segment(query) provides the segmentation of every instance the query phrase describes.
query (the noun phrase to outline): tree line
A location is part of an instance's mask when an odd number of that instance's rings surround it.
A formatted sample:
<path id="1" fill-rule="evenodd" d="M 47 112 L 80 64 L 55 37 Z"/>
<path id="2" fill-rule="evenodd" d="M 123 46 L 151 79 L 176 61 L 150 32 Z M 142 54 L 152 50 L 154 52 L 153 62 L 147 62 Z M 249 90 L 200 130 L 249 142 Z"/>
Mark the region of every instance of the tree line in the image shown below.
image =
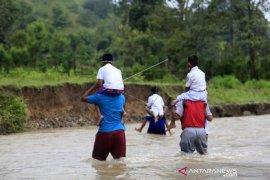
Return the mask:
<path id="1" fill-rule="evenodd" d="M 186 73 L 186 63 L 188 55 L 197 54 L 200 60 L 200 66 L 206 73 L 208 80 L 214 76 L 233 75 L 243 82 L 250 79 L 270 79 L 270 33 L 269 23 L 264 14 L 269 12 L 270 3 L 266 0 L 134 0 L 45 0 L 0 0 L 0 67 L 2 72 L 8 73 L 15 68 L 19 67 L 29 69 L 36 69 L 44 72 L 52 68 L 57 68 L 68 75 L 71 71 L 76 74 L 83 75 L 92 74 L 100 65 L 100 57 L 105 52 L 111 52 L 115 59 L 115 65 L 122 69 L 124 75 L 128 76 L 168 58 L 168 62 L 142 74 L 141 78 L 145 80 L 176 78 L 184 78 Z"/>

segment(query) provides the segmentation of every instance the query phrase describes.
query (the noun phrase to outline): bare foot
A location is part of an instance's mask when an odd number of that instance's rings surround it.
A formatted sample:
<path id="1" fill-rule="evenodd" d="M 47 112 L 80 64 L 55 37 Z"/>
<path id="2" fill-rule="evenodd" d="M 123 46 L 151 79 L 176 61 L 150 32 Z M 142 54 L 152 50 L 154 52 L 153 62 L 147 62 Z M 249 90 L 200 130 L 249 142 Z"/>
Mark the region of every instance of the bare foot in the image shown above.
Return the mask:
<path id="1" fill-rule="evenodd" d="M 141 133 L 142 129 L 140 128 L 135 128 L 135 130 Z"/>

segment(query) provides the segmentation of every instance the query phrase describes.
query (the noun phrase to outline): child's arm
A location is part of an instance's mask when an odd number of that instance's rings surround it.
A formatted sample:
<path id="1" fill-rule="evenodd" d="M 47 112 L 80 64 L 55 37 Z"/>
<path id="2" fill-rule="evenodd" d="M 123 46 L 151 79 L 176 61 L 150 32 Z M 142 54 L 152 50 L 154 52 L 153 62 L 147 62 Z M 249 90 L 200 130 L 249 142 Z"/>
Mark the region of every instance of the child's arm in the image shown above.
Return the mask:
<path id="1" fill-rule="evenodd" d="M 192 81 L 189 74 L 187 74 L 185 88 L 186 86 L 185 90 L 188 91 L 189 91 L 192 83 Z"/>
<path id="2" fill-rule="evenodd" d="M 206 110 L 206 118 L 208 121 L 212 121 L 213 120 L 213 116 L 207 103 Z"/>
<path id="3" fill-rule="evenodd" d="M 94 88 L 95 83 L 92 87 L 85 91 L 81 98 L 81 101 L 84 102 L 88 103 L 87 99 L 87 95 L 88 97 L 92 92 L 92 91 Z"/>
<path id="4" fill-rule="evenodd" d="M 176 127 L 175 122 L 176 120 L 181 119 L 181 116 L 176 113 L 176 105 L 178 102 L 177 100 L 173 100 L 171 104 L 171 108 L 170 106 L 171 112 L 171 121 L 168 129 L 170 130 L 171 129 Z"/>
<path id="5" fill-rule="evenodd" d="M 104 80 L 102 79 L 97 79 L 97 81 L 98 87 L 99 87 L 103 86 L 104 82 Z"/>
<path id="6" fill-rule="evenodd" d="M 99 86 L 98 82 L 95 82 L 89 89 L 89 94 L 93 93 L 94 89 L 96 89 L 98 86 L 99 88 Z"/>

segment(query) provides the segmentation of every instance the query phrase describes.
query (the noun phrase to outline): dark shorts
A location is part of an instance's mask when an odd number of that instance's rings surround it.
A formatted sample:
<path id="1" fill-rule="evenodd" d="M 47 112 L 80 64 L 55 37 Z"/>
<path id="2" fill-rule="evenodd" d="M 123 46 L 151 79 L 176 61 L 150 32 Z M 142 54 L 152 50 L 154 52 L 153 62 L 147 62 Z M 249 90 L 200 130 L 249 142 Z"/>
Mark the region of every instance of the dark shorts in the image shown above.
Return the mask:
<path id="1" fill-rule="evenodd" d="M 94 144 L 94 148 L 92 154 L 92 158 L 97 159 L 103 161 L 105 161 L 110 152 L 114 159 L 118 159 L 122 157 L 126 157 L 126 142 L 124 130 L 116 130 L 118 131 L 108 132 L 98 132 L 96 135 L 95 143 Z"/>
<path id="2" fill-rule="evenodd" d="M 158 122 L 155 122 L 154 118 L 151 116 L 146 116 L 145 118 L 148 122 L 149 120 L 149 125 L 147 133 L 155 134 L 166 135 L 165 124 L 166 119 L 164 115 L 160 120 L 159 118 Z"/>

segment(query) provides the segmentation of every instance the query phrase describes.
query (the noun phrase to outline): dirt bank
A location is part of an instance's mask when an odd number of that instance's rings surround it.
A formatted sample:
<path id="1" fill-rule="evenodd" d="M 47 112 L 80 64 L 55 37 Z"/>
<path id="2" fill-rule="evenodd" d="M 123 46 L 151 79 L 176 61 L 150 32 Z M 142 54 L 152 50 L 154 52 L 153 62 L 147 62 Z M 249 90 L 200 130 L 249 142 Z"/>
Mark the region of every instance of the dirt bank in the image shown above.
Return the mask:
<path id="1" fill-rule="evenodd" d="M 60 86 L 49 86 L 42 88 L 27 87 L 20 89 L 12 87 L 7 87 L 2 90 L 6 91 L 10 91 L 14 92 L 25 99 L 27 106 L 29 118 L 29 128 L 41 128 L 64 127 L 82 126 L 95 124 L 95 114 L 93 106 L 80 102 L 80 97 L 85 90 L 91 86 L 91 84 L 78 85 L 70 84 L 65 84 Z M 144 104 L 142 101 L 145 101 L 150 94 L 150 86 L 144 85 L 127 85 L 125 89 L 126 95 L 126 108 L 128 112 L 128 121 L 133 122 L 142 120 L 145 115 Z M 270 103 L 260 103 L 254 104 L 237 105 L 212 106 L 211 109 L 215 117 L 232 116 L 238 116 L 256 114 L 263 114 L 270 113 Z M 169 87 L 175 91 L 181 92 L 183 90 L 178 87 Z M 165 92 L 160 92 L 166 101 L 168 101 L 168 97 Z"/>

